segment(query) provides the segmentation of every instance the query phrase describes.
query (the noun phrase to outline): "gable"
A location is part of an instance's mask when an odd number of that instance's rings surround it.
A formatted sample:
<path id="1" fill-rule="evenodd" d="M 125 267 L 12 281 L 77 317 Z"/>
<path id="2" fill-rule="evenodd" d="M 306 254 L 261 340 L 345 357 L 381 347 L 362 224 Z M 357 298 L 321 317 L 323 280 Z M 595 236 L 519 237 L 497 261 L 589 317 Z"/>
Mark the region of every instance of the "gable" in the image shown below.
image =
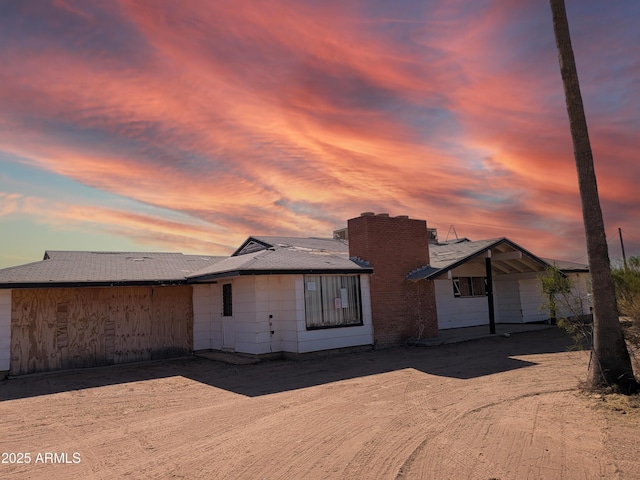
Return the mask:
<path id="1" fill-rule="evenodd" d="M 266 243 L 250 238 L 237 250 L 233 254 L 233 256 L 248 254 L 271 248 L 272 246 Z"/>

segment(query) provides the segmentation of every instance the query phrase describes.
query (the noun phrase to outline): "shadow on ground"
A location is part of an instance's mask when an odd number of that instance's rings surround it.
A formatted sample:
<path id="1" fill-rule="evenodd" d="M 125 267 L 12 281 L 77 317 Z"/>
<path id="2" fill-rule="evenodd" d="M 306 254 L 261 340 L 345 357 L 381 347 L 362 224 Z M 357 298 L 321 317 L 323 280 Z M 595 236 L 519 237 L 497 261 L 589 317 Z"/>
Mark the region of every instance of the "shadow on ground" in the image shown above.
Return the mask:
<path id="1" fill-rule="evenodd" d="M 414 369 L 427 374 L 464 380 L 527 367 L 536 364 L 510 357 L 537 354 L 565 352 L 572 341 L 561 329 L 552 328 L 543 330 L 514 334 L 507 338 L 498 336 L 453 344 L 428 347 L 409 347 L 354 353 L 319 355 L 302 360 L 275 360 L 247 365 L 233 365 L 196 357 L 186 357 L 170 360 L 22 376 L 0 382 L 0 401 L 141 381 L 180 376 L 214 387 L 251 397 L 276 393 L 405 369 Z"/>

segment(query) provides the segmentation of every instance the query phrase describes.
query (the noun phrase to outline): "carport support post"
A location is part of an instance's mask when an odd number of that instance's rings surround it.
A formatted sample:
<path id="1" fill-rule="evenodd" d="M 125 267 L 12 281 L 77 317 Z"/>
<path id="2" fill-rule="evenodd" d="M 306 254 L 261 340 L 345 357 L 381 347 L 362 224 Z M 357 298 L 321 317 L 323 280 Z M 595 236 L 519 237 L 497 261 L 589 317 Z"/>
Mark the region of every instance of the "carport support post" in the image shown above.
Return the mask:
<path id="1" fill-rule="evenodd" d="M 493 291 L 492 278 L 491 255 L 490 249 L 487 253 L 487 258 L 485 259 L 486 271 L 486 291 L 488 302 L 489 321 L 490 329 L 490 334 L 496 334 L 495 317 L 494 304 Z"/>

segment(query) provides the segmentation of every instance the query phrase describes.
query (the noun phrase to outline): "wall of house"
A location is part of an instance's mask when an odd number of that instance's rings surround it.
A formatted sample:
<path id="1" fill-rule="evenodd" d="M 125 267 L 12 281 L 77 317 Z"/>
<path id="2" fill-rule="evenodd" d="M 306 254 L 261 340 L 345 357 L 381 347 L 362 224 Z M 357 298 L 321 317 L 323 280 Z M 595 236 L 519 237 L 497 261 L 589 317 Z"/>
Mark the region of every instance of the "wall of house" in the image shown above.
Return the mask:
<path id="1" fill-rule="evenodd" d="M 284 352 L 293 353 L 303 353 L 347 347 L 373 344 L 373 331 L 371 319 L 370 286 L 368 275 L 361 276 L 361 292 L 363 321 L 364 325 L 360 326 L 311 330 L 306 329 L 303 275 L 261 275 L 259 276 L 246 276 L 219 280 L 219 284 L 231 283 L 233 295 L 233 319 L 235 342 L 234 352 L 256 355 Z M 221 310 L 210 306 L 203 297 L 208 294 L 206 289 L 199 285 L 194 299 L 194 331 L 200 332 L 193 342 L 200 348 L 220 348 L 221 342 L 205 340 L 210 335 L 206 322 L 215 323 L 213 319 Z"/>
<path id="2" fill-rule="evenodd" d="M 11 290 L 0 290 L 0 372 L 7 372 L 10 367 L 10 356 L 11 334 Z M 2 377 L 0 374 L 0 380 Z"/>
<path id="3" fill-rule="evenodd" d="M 260 275 L 258 276 L 243 276 L 219 280 L 219 285 L 230 283 L 232 287 L 232 318 L 228 319 L 221 317 L 222 307 L 220 303 L 217 313 L 222 322 L 229 321 L 229 328 L 233 328 L 233 334 L 234 340 L 232 350 L 236 352 L 257 355 L 281 352 L 285 349 L 294 349 L 297 342 L 296 329 L 296 294 L 293 275 Z M 222 335 L 219 342 L 210 343 L 214 349 L 222 347 Z M 215 290 L 220 298 L 219 290 Z M 214 326 L 214 332 L 219 327 Z M 214 324 L 216 319 L 211 319 Z"/>
<path id="4" fill-rule="evenodd" d="M 349 243 L 349 253 L 351 257 L 357 257 L 368 262 L 375 269 L 371 281 L 371 304 L 375 344 L 382 347 L 403 344 L 410 338 L 414 337 L 422 330 L 422 337 L 432 337 L 437 335 L 438 325 L 434 285 L 432 281 L 409 282 L 406 277 L 412 271 L 429 264 L 429 249 L 426 222 L 405 217 L 390 217 L 384 213 L 377 215 L 366 213 L 348 221 Z"/>
<path id="5" fill-rule="evenodd" d="M 307 330 L 306 326 L 303 276 L 298 276 L 296 280 L 296 320 L 298 336 L 298 350 L 284 350 L 288 352 L 304 353 L 357 346 L 374 345 L 374 329 L 372 320 L 370 275 L 360 275 L 361 296 L 363 325 L 335 328 Z"/>
<path id="6" fill-rule="evenodd" d="M 518 280 L 514 279 L 507 275 L 493 276 L 494 296 L 494 307 L 496 323 L 522 323 L 522 314 L 520 292 L 519 284 Z"/>
<path id="7" fill-rule="evenodd" d="M 296 283 L 301 280 L 301 275 L 256 276 L 256 303 L 257 313 L 256 320 L 261 330 L 268 332 L 268 336 L 264 334 L 261 348 L 265 353 L 282 352 L 296 352 L 298 339 L 297 330 L 297 290 Z"/>
<path id="8" fill-rule="evenodd" d="M 535 276 L 532 278 L 523 279 L 519 280 L 519 286 L 521 302 L 522 316 L 522 323 L 526 323 L 543 321 L 549 318 L 548 312 L 541 309 L 541 306 L 543 302 L 543 297 L 540 280 Z"/>
<path id="9" fill-rule="evenodd" d="M 50 370 L 114 364 L 183 355 L 191 352 L 193 343 L 192 289 L 188 286 L 167 287 L 124 287 L 33 289 L 16 289 L 12 290 L 10 374 L 22 374 Z"/>
<path id="10" fill-rule="evenodd" d="M 494 295 L 494 310 L 496 323 L 522 323 L 544 321 L 549 316 L 539 308 L 543 300 L 541 294 L 540 283 L 534 273 L 528 274 L 498 275 L 493 277 Z M 439 329 L 445 329 L 489 324 L 488 303 L 486 297 L 470 298 L 456 298 L 453 293 L 452 280 L 443 277 L 435 281 Z M 471 263 L 460 267 L 453 270 L 451 276 L 483 276 L 484 273 L 479 264 Z"/>
<path id="11" fill-rule="evenodd" d="M 222 324 L 221 320 L 222 312 L 221 289 L 219 284 L 193 285 L 194 336 L 193 343 L 194 350 L 218 350 L 222 349 Z"/>
<path id="12" fill-rule="evenodd" d="M 489 324 L 488 303 L 486 297 L 464 298 L 455 297 L 451 279 L 444 278 L 434 280 L 439 330 L 458 328 L 481 325 L 485 325 Z"/>
<path id="13" fill-rule="evenodd" d="M 592 300 L 590 294 L 590 277 L 588 273 L 569 273 L 568 276 L 572 286 L 571 293 L 569 297 L 569 301 L 574 302 L 574 307 L 563 309 L 560 313 L 564 316 L 572 316 L 578 314 L 586 315 L 591 314 Z"/>
<path id="14" fill-rule="evenodd" d="M 590 295 L 590 278 L 588 273 L 568 273 L 567 275 L 571 285 L 571 291 L 567 296 L 558 295 L 557 300 L 558 310 L 557 308 L 556 318 L 564 318 L 579 315 L 587 315 L 591 314 L 592 301 Z M 549 315 L 549 311 L 545 312 L 547 318 Z"/>

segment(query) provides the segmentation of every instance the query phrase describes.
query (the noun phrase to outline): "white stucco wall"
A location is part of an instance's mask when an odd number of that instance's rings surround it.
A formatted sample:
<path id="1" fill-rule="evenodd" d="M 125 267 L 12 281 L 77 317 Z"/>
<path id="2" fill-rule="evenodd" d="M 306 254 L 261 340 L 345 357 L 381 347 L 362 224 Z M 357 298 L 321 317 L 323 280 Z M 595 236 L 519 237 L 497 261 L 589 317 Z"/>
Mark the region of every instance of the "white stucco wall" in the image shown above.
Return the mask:
<path id="1" fill-rule="evenodd" d="M 494 292 L 494 304 L 496 323 L 522 323 L 521 299 L 520 295 L 519 282 L 512 279 L 510 280 L 506 277 L 502 278 L 498 276 L 493 278 Z"/>
<path id="2" fill-rule="evenodd" d="M 222 337 L 221 314 L 222 313 L 220 286 L 217 284 L 205 285 L 193 285 L 193 299 L 194 327 L 193 331 L 194 339 L 194 350 L 222 349 Z"/>
<path id="3" fill-rule="evenodd" d="M 452 281 L 451 279 L 444 278 L 434 280 L 438 321 L 438 326 L 441 330 L 453 328 L 458 328 L 471 326 L 484 325 L 489 323 L 488 302 L 486 297 L 466 298 L 459 298 L 454 296 Z"/>
<path id="4" fill-rule="evenodd" d="M 548 319 L 548 313 L 540 309 L 543 301 L 540 282 L 535 273 L 493 277 L 495 323 L 525 323 L 543 321 Z M 447 329 L 489 324 L 487 297 L 469 298 L 456 298 L 453 293 L 452 279 L 444 277 L 435 280 L 435 287 L 439 329 Z M 467 268 L 461 269 L 453 272 L 452 277 L 459 276 L 480 276 L 480 271 Z"/>
<path id="5" fill-rule="evenodd" d="M 233 323 L 235 342 L 234 350 L 239 353 L 262 354 L 282 352 L 301 353 L 347 347 L 373 344 L 369 277 L 365 275 L 361 276 L 361 289 L 363 321 L 364 325 L 360 326 L 311 330 L 306 329 L 303 275 L 264 275 L 236 277 L 229 279 L 220 279 L 216 285 L 194 285 L 194 349 L 222 349 L 221 319 L 221 284 L 232 283 L 233 309 Z"/>
<path id="6" fill-rule="evenodd" d="M 296 352 L 297 339 L 296 320 L 297 316 L 296 305 L 296 290 L 295 285 L 297 276 L 291 275 L 281 275 L 279 276 L 265 276 L 255 277 L 257 321 L 263 330 L 269 332 L 269 336 L 264 338 L 266 344 L 261 347 L 266 352 Z"/>
<path id="7" fill-rule="evenodd" d="M 540 279 L 536 277 L 525 279 L 519 280 L 519 285 L 521 302 L 522 316 L 522 323 L 526 323 L 543 321 L 549 318 L 548 312 L 547 312 L 540 308 L 543 303 L 543 297 L 541 283 Z"/>
<path id="8" fill-rule="evenodd" d="M 568 317 L 583 314 L 590 314 L 592 305 L 590 296 L 589 273 L 569 273 L 568 277 L 572 285 L 571 292 L 566 298 L 561 298 L 558 302 L 559 306 L 557 314 L 557 318 Z"/>
<path id="9" fill-rule="evenodd" d="M 0 290 L 0 371 L 8 371 L 10 367 L 11 335 L 11 290 Z"/>

